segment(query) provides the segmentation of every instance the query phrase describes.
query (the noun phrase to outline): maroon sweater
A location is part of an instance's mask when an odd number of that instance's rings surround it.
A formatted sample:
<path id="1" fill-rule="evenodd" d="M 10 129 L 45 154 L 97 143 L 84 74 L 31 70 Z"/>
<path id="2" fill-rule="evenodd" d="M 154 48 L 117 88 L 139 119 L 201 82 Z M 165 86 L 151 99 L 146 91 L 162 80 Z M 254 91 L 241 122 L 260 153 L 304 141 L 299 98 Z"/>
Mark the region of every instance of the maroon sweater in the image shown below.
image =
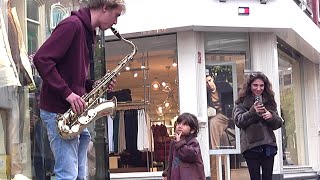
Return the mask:
<path id="1" fill-rule="evenodd" d="M 93 81 L 87 80 L 89 61 L 89 52 L 87 42 L 88 37 L 93 37 L 94 33 L 91 24 L 91 17 L 89 9 L 85 8 L 71 13 L 71 16 L 60 22 L 51 35 L 39 49 L 34 57 L 34 63 L 43 80 L 40 97 L 40 108 L 50 112 L 63 113 L 70 108 L 70 104 L 65 99 L 73 92 L 81 96 L 91 90 Z"/>

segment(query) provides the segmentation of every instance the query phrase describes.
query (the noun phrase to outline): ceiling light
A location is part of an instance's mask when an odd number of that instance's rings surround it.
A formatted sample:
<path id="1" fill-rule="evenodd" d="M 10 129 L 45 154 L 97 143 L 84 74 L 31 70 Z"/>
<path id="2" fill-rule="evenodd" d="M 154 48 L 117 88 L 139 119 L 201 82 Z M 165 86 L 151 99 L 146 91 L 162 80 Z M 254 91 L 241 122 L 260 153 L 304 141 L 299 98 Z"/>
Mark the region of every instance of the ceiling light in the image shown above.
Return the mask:
<path id="1" fill-rule="evenodd" d="M 172 105 L 172 103 L 168 100 L 170 99 L 166 99 L 163 103 L 164 108 L 167 110 L 171 109 Z"/>
<path id="2" fill-rule="evenodd" d="M 138 76 L 138 73 L 136 72 L 134 72 L 133 76 L 136 77 Z"/>
<path id="3" fill-rule="evenodd" d="M 161 83 L 162 87 L 165 87 L 167 83 L 164 81 Z"/>
<path id="4" fill-rule="evenodd" d="M 157 90 L 160 88 L 160 84 L 157 80 L 157 78 L 154 78 L 156 79 L 152 82 L 151 87 L 152 89 L 156 91 Z"/>
<path id="5" fill-rule="evenodd" d="M 164 82 L 162 83 L 163 89 L 162 91 L 166 92 L 170 92 L 171 91 L 171 87 L 170 83 L 166 82 L 168 83 Z"/>

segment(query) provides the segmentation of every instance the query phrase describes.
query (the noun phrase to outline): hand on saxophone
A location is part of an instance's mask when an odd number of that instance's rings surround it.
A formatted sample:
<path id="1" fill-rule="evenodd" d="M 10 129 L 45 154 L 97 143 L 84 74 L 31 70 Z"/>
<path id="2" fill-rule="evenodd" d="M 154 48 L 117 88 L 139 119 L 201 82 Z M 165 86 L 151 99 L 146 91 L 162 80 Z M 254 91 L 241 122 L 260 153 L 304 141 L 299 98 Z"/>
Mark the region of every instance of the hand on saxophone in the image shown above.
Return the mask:
<path id="1" fill-rule="evenodd" d="M 66 99 L 71 105 L 73 112 L 79 114 L 83 112 L 86 107 L 86 104 L 84 100 L 78 95 L 74 93 L 71 93 Z"/>
<path id="2" fill-rule="evenodd" d="M 113 79 L 110 81 L 111 82 L 107 84 L 107 90 L 108 92 L 113 90 L 116 83 L 116 81 L 117 80 Z M 101 80 L 96 80 L 93 84 L 93 88 L 97 87 L 101 82 Z"/>
<path id="3" fill-rule="evenodd" d="M 108 90 L 108 91 L 112 91 L 113 90 L 116 83 L 116 80 L 114 79 L 113 78 L 107 86 Z"/>

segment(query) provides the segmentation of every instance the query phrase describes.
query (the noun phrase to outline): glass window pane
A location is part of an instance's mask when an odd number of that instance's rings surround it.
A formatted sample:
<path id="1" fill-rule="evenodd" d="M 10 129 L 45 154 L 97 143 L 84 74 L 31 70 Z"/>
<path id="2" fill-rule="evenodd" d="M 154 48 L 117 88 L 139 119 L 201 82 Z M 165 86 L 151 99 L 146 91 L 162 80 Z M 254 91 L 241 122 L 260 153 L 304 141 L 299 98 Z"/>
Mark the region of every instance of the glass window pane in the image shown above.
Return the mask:
<path id="1" fill-rule="evenodd" d="M 136 158 L 136 162 L 144 162 L 140 167 L 146 168 L 142 171 L 147 171 L 151 170 L 146 166 L 157 168 L 157 172 L 166 169 L 166 162 L 168 158 L 169 150 L 170 140 L 173 135 L 173 125 L 175 118 L 179 113 L 178 81 L 176 43 L 176 34 L 133 39 L 132 40 L 139 50 L 132 62 L 126 63 L 127 69 L 123 69 L 117 79 L 117 83 L 114 90 L 114 95 L 121 95 L 118 99 L 118 106 L 124 110 L 129 111 L 137 109 L 144 109 L 147 117 L 148 131 L 145 131 L 145 135 L 154 149 L 146 149 L 152 154 L 147 163 L 145 161 L 146 157 L 144 152 Z M 116 67 L 120 60 L 128 54 L 132 52 L 132 48 L 122 41 L 112 41 L 106 43 L 107 69 L 111 70 Z M 125 136 L 127 143 L 132 137 L 134 148 L 127 147 L 126 151 L 117 146 L 118 142 L 113 142 L 115 145 L 114 153 L 128 153 L 129 155 L 120 157 L 120 163 L 117 167 L 122 168 L 123 172 L 128 172 L 132 170 L 123 168 L 127 166 L 129 160 L 135 156 L 136 152 L 141 153 L 141 149 L 137 148 L 136 135 L 129 137 Z M 130 104 L 130 102 L 146 102 L 145 107 L 133 106 L 123 109 L 123 104 Z M 133 118 L 125 117 L 125 123 L 132 123 L 136 120 Z M 132 171 L 139 171 L 139 164 L 131 164 L 136 170 Z M 152 133 L 155 142 L 151 142 L 150 137 Z M 132 131 L 136 131 L 136 127 L 132 125 Z"/>
<path id="2" fill-rule="evenodd" d="M 283 158 L 284 156 L 283 165 L 305 165 L 305 154 L 304 125 L 302 111 L 302 106 L 301 87 L 303 87 L 300 83 L 300 70 L 298 61 L 286 55 L 283 51 L 279 50 L 279 80 L 280 94 L 281 110 L 281 114 L 285 122 L 284 126 L 282 128 L 282 134 Z"/>
<path id="3" fill-rule="evenodd" d="M 218 115 L 222 114 L 223 116 L 217 119 L 228 119 L 228 124 L 226 122 L 227 130 L 222 133 L 217 128 L 218 126 L 215 119 L 216 116 L 208 117 L 210 138 L 210 150 L 220 150 L 218 151 L 212 151 L 213 154 L 220 153 L 227 153 L 226 149 L 232 149 L 234 154 L 241 147 L 236 147 L 237 135 L 235 130 L 238 130 L 231 119 L 230 110 L 233 108 L 234 100 L 237 96 L 237 91 L 241 86 L 243 84 L 245 68 L 248 67 L 248 60 L 247 56 L 249 48 L 248 33 L 222 33 L 216 32 L 214 33 L 205 33 L 205 51 L 207 83 L 208 105 L 208 116 L 212 115 L 211 109 L 212 105 L 210 105 L 211 101 L 215 101 L 217 105 L 213 108 L 215 111 L 214 115 Z M 208 81 L 211 76 L 214 81 L 213 83 L 216 87 L 216 91 L 210 90 Z M 225 125 L 219 125 L 223 130 Z M 213 98 L 215 93 L 217 98 Z M 215 137 L 218 133 L 219 137 Z M 223 122 L 218 120 L 219 123 Z"/>
<path id="4" fill-rule="evenodd" d="M 208 106 L 209 147 L 211 155 L 210 156 L 211 178 L 218 178 L 216 170 L 217 170 L 218 166 L 226 165 L 224 164 L 218 164 L 218 158 L 215 154 L 227 153 L 228 152 L 238 153 L 240 148 L 236 146 L 236 141 L 240 141 L 239 136 L 240 136 L 239 129 L 235 125 L 231 117 L 232 117 L 231 113 L 233 108 L 235 97 L 237 98 L 237 91 L 243 86 L 245 71 L 249 71 L 250 65 L 248 56 L 249 52 L 249 42 L 247 33 L 221 33 L 217 32 L 213 33 L 207 33 L 205 36 L 205 49 L 206 71 Z M 236 154 L 234 155 L 230 155 L 230 166 L 232 170 L 231 173 L 233 176 L 241 171 L 247 173 L 247 169 L 243 170 L 246 166 L 245 161 L 241 155 Z M 215 90 L 211 89 L 210 83 L 215 85 Z M 210 114 L 212 109 L 214 109 L 214 114 Z M 212 76 L 213 82 L 209 81 Z M 209 105 L 213 103 L 213 108 Z M 233 169 L 237 169 L 234 172 Z"/>
<path id="5" fill-rule="evenodd" d="M 35 2 L 35 0 L 27 0 L 27 18 L 37 21 L 39 21 L 39 13 L 38 4 L 39 3 Z"/>
<path id="6" fill-rule="evenodd" d="M 38 29 L 39 25 L 29 22 L 27 23 L 28 37 L 28 54 L 31 54 L 35 52 L 38 48 Z"/>

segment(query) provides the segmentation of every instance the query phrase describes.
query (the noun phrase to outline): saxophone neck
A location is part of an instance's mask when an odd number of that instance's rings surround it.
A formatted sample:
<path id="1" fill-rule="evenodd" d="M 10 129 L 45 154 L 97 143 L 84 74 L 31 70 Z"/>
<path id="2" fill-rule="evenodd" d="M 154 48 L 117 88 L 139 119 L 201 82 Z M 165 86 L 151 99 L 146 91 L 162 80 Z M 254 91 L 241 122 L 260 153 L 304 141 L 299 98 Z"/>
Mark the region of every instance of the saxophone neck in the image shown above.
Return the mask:
<path id="1" fill-rule="evenodd" d="M 120 39 L 124 39 L 117 30 L 113 27 L 110 28 L 114 35 L 118 37 Z"/>

